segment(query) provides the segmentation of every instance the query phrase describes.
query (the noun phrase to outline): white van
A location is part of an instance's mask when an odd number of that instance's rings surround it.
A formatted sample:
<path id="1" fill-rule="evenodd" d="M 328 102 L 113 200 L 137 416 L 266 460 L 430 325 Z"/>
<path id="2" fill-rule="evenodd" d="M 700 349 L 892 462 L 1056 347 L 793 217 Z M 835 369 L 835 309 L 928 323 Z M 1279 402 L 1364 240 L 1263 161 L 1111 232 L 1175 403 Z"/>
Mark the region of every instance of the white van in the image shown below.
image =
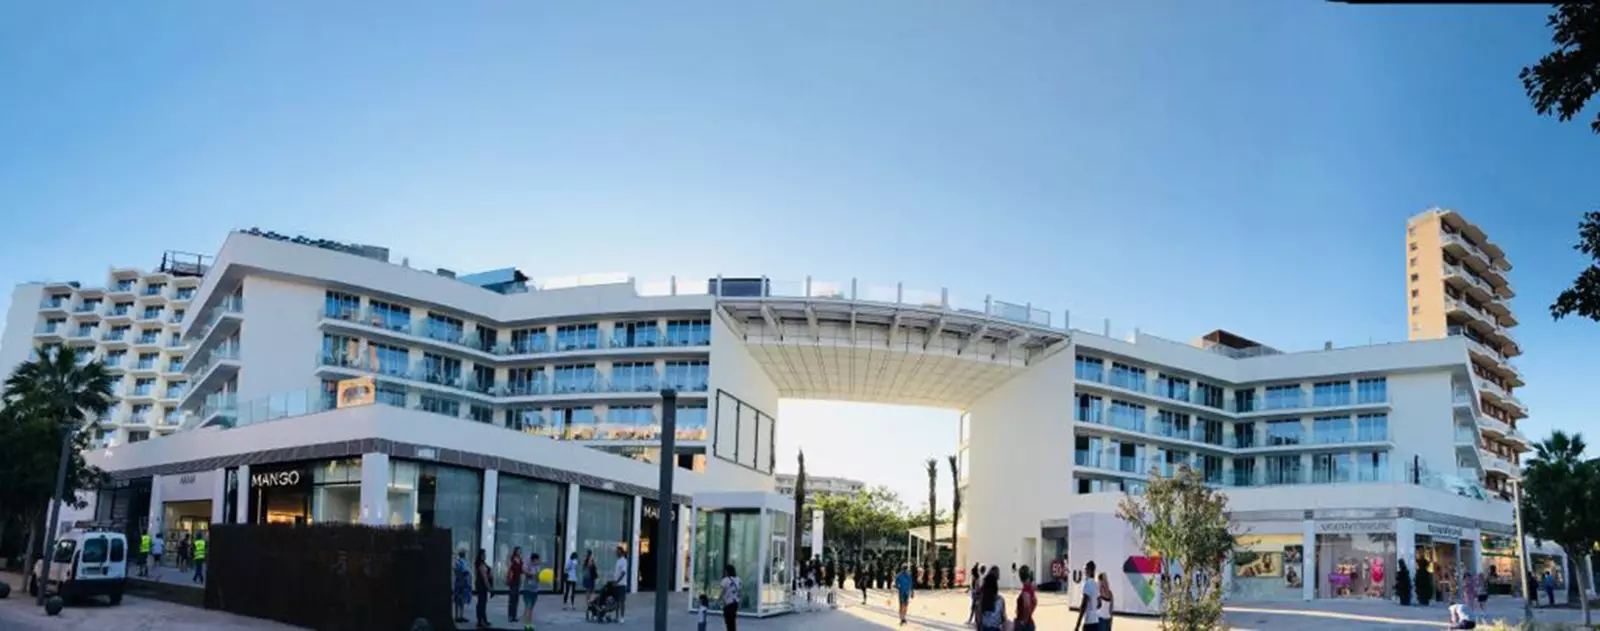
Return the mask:
<path id="1" fill-rule="evenodd" d="M 125 589 L 127 561 L 131 552 L 124 534 L 114 530 L 72 530 L 59 538 L 51 555 L 48 578 L 40 581 L 42 560 L 36 564 L 28 577 L 27 593 L 35 596 L 42 583 L 47 594 L 58 594 L 68 601 L 87 597 L 107 596 L 112 605 L 120 604 Z"/>

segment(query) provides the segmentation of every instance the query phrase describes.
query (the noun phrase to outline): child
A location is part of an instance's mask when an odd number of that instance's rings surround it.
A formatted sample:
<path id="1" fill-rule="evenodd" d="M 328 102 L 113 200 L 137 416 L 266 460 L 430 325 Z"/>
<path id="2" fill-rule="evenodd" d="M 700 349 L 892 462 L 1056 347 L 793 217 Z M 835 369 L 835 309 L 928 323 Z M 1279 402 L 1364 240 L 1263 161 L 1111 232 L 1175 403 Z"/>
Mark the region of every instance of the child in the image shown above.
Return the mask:
<path id="1" fill-rule="evenodd" d="M 532 553 L 526 567 L 526 576 L 520 586 L 521 596 L 525 610 L 524 631 L 532 631 L 534 627 L 534 607 L 537 601 L 542 564 L 540 554 Z"/>
<path id="2" fill-rule="evenodd" d="M 707 631 L 708 626 L 709 604 L 709 600 L 707 596 L 703 594 L 699 598 L 699 603 L 701 610 L 697 628 L 697 631 Z"/>

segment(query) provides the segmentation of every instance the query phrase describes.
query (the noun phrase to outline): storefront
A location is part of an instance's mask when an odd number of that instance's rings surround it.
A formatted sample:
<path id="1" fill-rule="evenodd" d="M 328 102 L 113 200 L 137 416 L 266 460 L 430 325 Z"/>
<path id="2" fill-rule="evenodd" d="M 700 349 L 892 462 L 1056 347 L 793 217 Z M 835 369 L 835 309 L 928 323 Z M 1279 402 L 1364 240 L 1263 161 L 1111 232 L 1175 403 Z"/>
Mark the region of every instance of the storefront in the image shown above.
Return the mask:
<path id="1" fill-rule="evenodd" d="M 426 462 L 392 460 L 390 470 L 390 481 L 388 486 L 389 524 L 451 529 L 452 533 L 452 547 L 456 550 L 467 550 L 470 557 L 479 547 L 479 524 L 483 511 L 483 473 L 478 470 Z M 359 488 L 360 466 L 357 460 L 352 479 L 356 486 L 353 508 L 359 507 Z"/>
<path id="2" fill-rule="evenodd" d="M 577 549 L 580 559 L 586 559 L 590 554 L 600 570 L 601 578 L 605 580 L 615 560 L 619 547 L 626 555 L 632 538 L 633 518 L 633 497 L 587 488 L 581 488 L 577 523 Z"/>
<path id="3" fill-rule="evenodd" d="M 248 470 L 248 478 L 241 486 L 245 490 L 246 512 L 249 516 L 249 523 L 262 524 L 287 524 L 302 525 L 313 523 L 313 482 L 317 468 L 311 463 L 299 462 L 257 466 Z"/>
<path id="4" fill-rule="evenodd" d="M 159 529 L 165 539 L 169 544 L 191 539 L 196 535 L 207 533 L 211 522 L 212 512 L 212 496 L 218 471 L 212 471 L 160 476 L 157 494 L 161 503 Z"/>
<path id="5" fill-rule="evenodd" d="M 524 558 L 533 553 L 540 555 L 543 566 L 559 573 L 564 566 L 567 497 L 568 485 L 554 483 L 500 473 L 497 482 L 496 514 L 492 555 L 497 576 L 504 576 L 512 548 L 520 547 Z M 556 585 L 541 583 L 542 589 L 554 589 Z"/>
<path id="6" fill-rule="evenodd" d="M 1397 559 L 1397 547 L 1394 520 L 1352 520 L 1318 522 L 1316 526 L 1315 557 L 1316 598 L 1352 598 L 1385 599 L 1392 593 L 1393 577 Z"/>
<path id="7" fill-rule="evenodd" d="M 1432 598 L 1441 600 L 1447 599 L 1459 589 L 1458 579 L 1464 567 L 1470 565 L 1475 553 L 1475 542 L 1465 539 L 1465 529 L 1458 526 L 1418 521 L 1416 525 L 1415 544 L 1414 552 L 1418 567 L 1412 568 L 1413 575 L 1425 568 L 1431 573 L 1437 593 Z"/>
<path id="8" fill-rule="evenodd" d="M 1485 534 L 1480 537 L 1483 561 L 1480 570 L 1485 574 L 1489 593 L 1493 595 L 1520 594 L 1521 589 L 1520 578 L 1520 561 L 1516 550 L 1514 537 L 1501 535 Z"/>
<path id="9" fill-rule="evenodd" d="M 1238 537 L 1231 565 L 1232 575 L 1228 594 L 1230 600 L 1248 602 L 1272 602 L 1301 601 L 1304 597 L 1303 559 L 1305 538 L 1303 533 L 1289 534 L 1251 534 Z"/>

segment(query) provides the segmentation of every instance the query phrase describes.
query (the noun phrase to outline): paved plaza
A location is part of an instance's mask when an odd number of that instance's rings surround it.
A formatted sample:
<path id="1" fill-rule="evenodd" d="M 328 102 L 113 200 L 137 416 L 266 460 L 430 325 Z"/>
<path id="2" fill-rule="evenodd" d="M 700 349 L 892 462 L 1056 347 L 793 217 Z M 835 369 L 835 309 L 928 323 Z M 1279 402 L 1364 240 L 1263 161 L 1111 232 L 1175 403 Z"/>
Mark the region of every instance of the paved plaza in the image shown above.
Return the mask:
<path id="1" fill-rule="evenodd" d="M 278 623 L 130 596 L 118 607 L 96 604 L 68 607 L 59 617 L 50 617 L 15 590 L 12 598 L 0 601 L 0 628 L 9 631 L 98 631 L 111 628 L 138 631 L 287 631 L 295 628 Z M 1310 603 L 1243 605 L 1228 607 L 1228 623 L 1235 631 L 1284 631 L 1444 629 L 1445 607 L 1401 607 L 1393 603 L 1362 601 L 1341 602 L 1319 601 Z M 833 631 L 870 631 L 900 628 L 889 600 L 891 592 L 873 590 L 866 605 L 848 598 L 841 609 L 786 615 L 763 620 L 741 619 L 741 631 L 796 631 L 822 629 Z M 581 611 L 562 611 L 557 597 L 541 597 L 536 620 L 539 629 L 610 629 L 614 631 L 651 631 L 652 594 L 638 594 L 630 599 L 636 614 L 628 617 L 625 624 L 605 626 L 584 622 Z M 952 592 L 924 592 L 912 602 L 907 630 L 963 631 L 967 602 L 965 595 Z M 1041 630 L 1052 631 L 1069 629 L 1076 616 L 1063 596 L 1043 593 L 1036 619 Z M 1520 620 L 1520 603 L 1510 598 L 1492 598 L 1487 619 Z M 682 612 L 684 595 L 675 595 L 669 631 L 694 631 L 698 617 Z M 1117 631 L 1153 631 L 1158 627 L 1153 619 L 1129 617 L 1116 620 Z M 1540 621 L 1578 622 L 1582 617 L 1574 610 L 1539 610 Z M 522 625 L 506 623 L 503 597 L 492 601 L 491 620 L 504 629 L 520 629 Z M 713 618 L 708 628 L 715 631 L 722 629 L 720 619 Z M 17 588 L 17 575 L 3 574 L 4 579 Z"/>

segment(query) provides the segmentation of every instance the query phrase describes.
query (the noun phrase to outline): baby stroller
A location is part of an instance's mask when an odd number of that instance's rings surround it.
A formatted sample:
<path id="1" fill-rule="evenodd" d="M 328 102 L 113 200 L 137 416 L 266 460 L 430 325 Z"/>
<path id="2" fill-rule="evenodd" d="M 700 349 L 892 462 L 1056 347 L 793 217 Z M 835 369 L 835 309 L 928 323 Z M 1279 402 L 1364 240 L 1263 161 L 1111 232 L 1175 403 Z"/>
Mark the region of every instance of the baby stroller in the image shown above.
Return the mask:
<path id="1" fill-rule="evenodd" d="M 617 621 L 621 603 L 620 586 L 613 582 L 608 582 L 604 588 L 600 591 L 599 595 L 588 603 L 585 613 L 585 621 L 605 623 Z"/>

